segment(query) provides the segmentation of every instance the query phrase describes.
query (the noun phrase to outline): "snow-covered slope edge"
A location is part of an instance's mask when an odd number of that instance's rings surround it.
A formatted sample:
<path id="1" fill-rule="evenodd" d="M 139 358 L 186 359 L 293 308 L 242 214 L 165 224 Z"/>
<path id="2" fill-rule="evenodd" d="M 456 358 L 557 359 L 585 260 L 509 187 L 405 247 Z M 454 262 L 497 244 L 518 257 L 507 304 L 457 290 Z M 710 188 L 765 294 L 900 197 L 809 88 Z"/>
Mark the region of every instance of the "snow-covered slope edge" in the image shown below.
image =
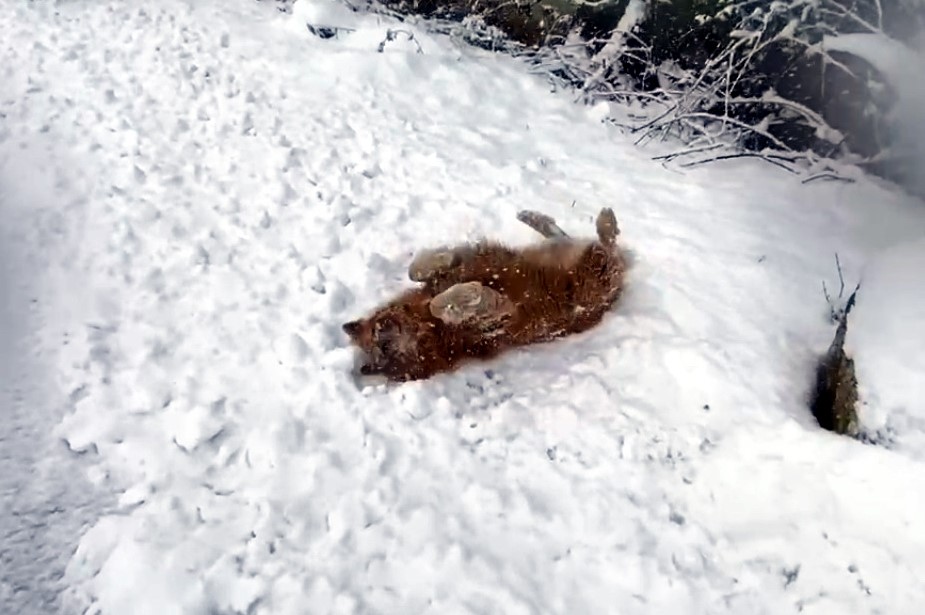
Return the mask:
<path id="1" fill-rule="evenodd" d="M 89 208 L 80 253 L 59 272 L 86 290 L 87 302 L 71 312 L 76 339 L 60 357 L 61 389 L 82 392 L 56 433 L 95 460 L 100 484 L 128 484 L 118 509 L 84 535 L 67 574 L 73 605 L 104 613 L 791 613 L 914 613 L 925 597 L 917 572 L 925 565 L 925 473 L 913 451 L 866 446 L 819 431 L 804 406 L 814 358 L 831 337 L 820 289 L 837 250 L 849 274 L 895 241 L 922 236 L 925 220 L 922 204 L 866 182 L 801 186 L 761 164 L 718 166 L 684 176 L 662 169 L 563 96 L 554 96 L 510 59 L 463 50 L 415 31 L 424 53 L 400 39 L 376 52 L 389 23 L 354 15 L 353 31 L 325 40 L 255 4 L 165 1 L 134 10 L 119 3 L 17 7 L 7 23 L 23 53 L 4 66 L 29 85 L 7 107 L 9 148 L 43 125 L 70 158 Z M 405 285 L 404 269 L 413 248 L 487 234 L 518 243 L 534 238 L 513 216 L 524 207 L 548 211 L 571 233 L 591 232 L 593 216 L 604 203 L 616 209 L 635 267 L 621 308 L 591 333 L 423 383 L 357 390 L 340 324 Z"/>

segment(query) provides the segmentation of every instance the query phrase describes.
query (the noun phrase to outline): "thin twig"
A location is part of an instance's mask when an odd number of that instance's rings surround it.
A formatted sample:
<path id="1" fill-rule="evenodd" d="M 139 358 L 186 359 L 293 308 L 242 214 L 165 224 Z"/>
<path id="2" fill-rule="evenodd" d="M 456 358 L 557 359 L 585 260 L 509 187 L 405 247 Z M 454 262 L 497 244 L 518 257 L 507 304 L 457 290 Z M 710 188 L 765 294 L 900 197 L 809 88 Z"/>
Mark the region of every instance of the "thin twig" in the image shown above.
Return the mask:
<path id="1" fill-rule="evenodd" d="M 794 174 L 798 174 L 796 170 L 780 161 L 770 156 L 749 152 L 740 152 L 732 154 L 720 155 L 700 160 L 679 164 L 683 167 L 692 167 L 716 161 L 740 158 L 747 158 L 749 157 L 761 159 Z"/>

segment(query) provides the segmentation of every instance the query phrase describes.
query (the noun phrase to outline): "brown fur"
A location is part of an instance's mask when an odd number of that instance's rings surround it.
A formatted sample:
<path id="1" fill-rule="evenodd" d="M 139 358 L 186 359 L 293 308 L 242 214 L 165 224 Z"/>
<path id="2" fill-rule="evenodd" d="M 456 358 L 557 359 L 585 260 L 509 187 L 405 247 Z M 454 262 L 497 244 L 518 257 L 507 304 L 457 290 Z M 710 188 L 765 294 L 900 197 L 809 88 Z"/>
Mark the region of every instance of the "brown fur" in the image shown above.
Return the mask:
<path id="1" fill-rule="evenodd" d="M 413 279 L 424 278 L 418 287 L 403 292 L 365 318 L 345 323 L 342 328 L 363 354 L 362 374 L 381 374 L 393 381 L 422 379 L 455 369 L 462 361 L 494 357 L 508 348 L 542 342 L 587 330 L 599 323 L 619 296 L 623 285 L 625 265 L 615 240 L 619 232 L 611 210 L 604 209 L 598 219 L 598 240 L 568 238 L 551 220 L 521 219 L 548 237 L 544 242 L 519 249 L 488 241 L 446 249 L 454 255 L 452 264 L 421 276 L 411 273 Z M 493 291 L 485 291 L 495 300 L 490 315 L 451 325 L 434 315 L 430 302 L 441 293 L 465 282 L 477 282 Z"/>

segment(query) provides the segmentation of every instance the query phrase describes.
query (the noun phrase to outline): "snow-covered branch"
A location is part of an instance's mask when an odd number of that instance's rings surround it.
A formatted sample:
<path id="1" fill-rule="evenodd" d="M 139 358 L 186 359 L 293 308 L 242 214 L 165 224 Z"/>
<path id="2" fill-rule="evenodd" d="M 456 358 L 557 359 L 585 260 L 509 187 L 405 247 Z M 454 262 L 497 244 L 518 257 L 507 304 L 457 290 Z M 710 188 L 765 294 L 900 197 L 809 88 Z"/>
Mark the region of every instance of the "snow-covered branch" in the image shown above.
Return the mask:
<path id="1" fill-rule="evenodd" d="M 799 169 L 815 177 L 837 174 L 837 159 L 861 165 L 877 159 L 886 146 L 880 137 L 889 99 L 873 65 L 862 56 L 833 46 L 831 40 L 860 33 L 888 37 L 884 30 L 887 14 L 899 0 L 709 0 L 693 6 L 702 13 L 692 17 L 680 9 L 676 0 L 630 0 L 623 15 L 615 17 L 602 9 L 597 13 L 551 13 L 545 3 L 502 0 L 453 0 L 430 12 L 430 26 L 474 45 L 511 54 L 531 64 L 531 72 L 545 74 L 555 89 L 572 88 L 584 102 L 615 101 L 627 108 L 610 121 L 637 136 L 637 143 L 678 140 L 682 143 L 675 154 L 656 154 L 663 163 L 684 158 L 684 164 L 698 164 L 692 157 L 710 155 L 703 161 L 734 155 L 758 156 L 778 165 L 783 161 L 769 157 L 773 151 L 784 155 L 791 170 Z M 468 11 L 462 20 L 432 18 L 464 8 Z M 409 7 L 413 0 L 383 0 L 389 7 Z M 545 11 L 539 24 L 530 25 L 528 15 Z"/>

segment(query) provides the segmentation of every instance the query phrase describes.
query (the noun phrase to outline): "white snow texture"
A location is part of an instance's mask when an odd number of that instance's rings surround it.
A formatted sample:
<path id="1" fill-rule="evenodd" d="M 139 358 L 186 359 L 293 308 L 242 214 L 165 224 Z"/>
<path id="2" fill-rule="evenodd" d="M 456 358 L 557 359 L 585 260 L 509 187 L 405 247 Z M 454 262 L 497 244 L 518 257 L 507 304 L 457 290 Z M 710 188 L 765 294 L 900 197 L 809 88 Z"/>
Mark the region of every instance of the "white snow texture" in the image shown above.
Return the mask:
<path id="1" fill-rule="evenodd" d="M 461 47 L 418 26 L 352 11 L 332 0 L 298 0 L 290 16 L 256 1 L 6 2 L 0 16 L 0 166 L 2 219 L 36 258 L 28 275 L 40 296 L 30 334 L 47 350 L 34 365 L 69 402 L 49 436 L 67 443 L 69 457 L 52 457 L 61 477 L 88 474 L 98 514 L 78 535 L 63 580 L 63 612 L 111 615 L 310 614 L 857 614 L 914 615 L 925 603 L 925 406 L 923 400 L 925 204 L 877 182 L 806 184 L 767 164 L 733 161 L 685 173 L 658 165 L 628 138 L 509 58 Z M 591 234 L 600 207 L 614 207 L 632 264 L 625 296 L 599 328 L 421 382 L 360 387 L 351 374 L 354 358 L 340 326 L 410 284 L 404 272 L 415 249 L 489 236 L 521 246 L 538 238 L 514 216 L 527 207 L 552 215 L 569 234 Z M 834 253 L 838 251 L 849 286 L 863 278 L 849 340 L 862 384 L 862 422 L 879 435 L 875 445 L 821 431 L 806 408 L 816 359 L 833 337 L 820 282 L 837 287 Z M 4 578 L 22 567 L 27 552 L 0 561 Z M 305 23 L 338 29 L 332 38 L 314 35 Z M 17 487 L 44 479 L 25 466 Z M 404 30 L 382 47 L 388 28 Z"/>

